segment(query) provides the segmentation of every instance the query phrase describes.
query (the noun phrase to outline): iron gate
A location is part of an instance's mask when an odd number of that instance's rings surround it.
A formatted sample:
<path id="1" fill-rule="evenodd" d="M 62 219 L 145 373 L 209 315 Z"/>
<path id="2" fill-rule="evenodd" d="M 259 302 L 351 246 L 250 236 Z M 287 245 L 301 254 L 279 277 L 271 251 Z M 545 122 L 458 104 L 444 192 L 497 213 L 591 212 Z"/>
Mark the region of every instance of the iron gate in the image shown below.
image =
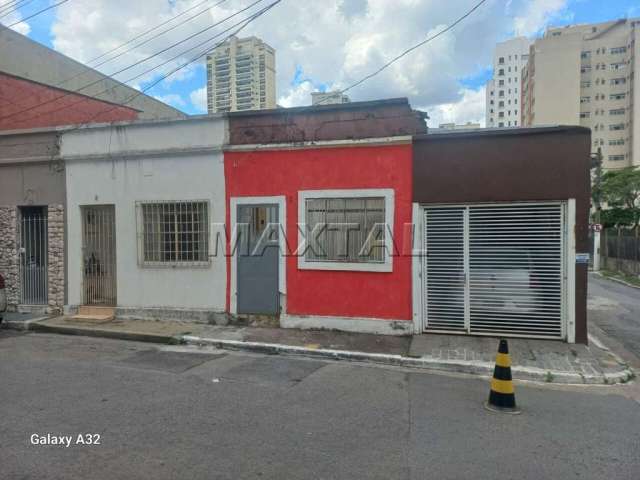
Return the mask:
<path id="1" fill-rule="evenodd" d="M 88 305 L 116 306 L 116 253 L 115 208 L 112 204 L 104 206 L 90 206 L 82 207 L 82 224 L 83 276 L 83 304 Z"/>
<path id="2" fill-rule="evenodd" d="M 559 203 L 528 203 L 430 207 L 425 209 L 424 234 L 426 253 L 423 266 L 425 274 L 424 289 L 425 329 L 481 334 L 555 338 L 565 338 L 564 278 L 565 236 L 564 206 Z"/>
<path id="3" fill-rule="evenodd" d="M 48 298 L 48 230 L 47 207 L 21 207 L 20 212 L 19 237 L 20 243 L 19 253 L 20 257 L 20 300 L 22 305 L 40 305 L 47 304 Z"/>

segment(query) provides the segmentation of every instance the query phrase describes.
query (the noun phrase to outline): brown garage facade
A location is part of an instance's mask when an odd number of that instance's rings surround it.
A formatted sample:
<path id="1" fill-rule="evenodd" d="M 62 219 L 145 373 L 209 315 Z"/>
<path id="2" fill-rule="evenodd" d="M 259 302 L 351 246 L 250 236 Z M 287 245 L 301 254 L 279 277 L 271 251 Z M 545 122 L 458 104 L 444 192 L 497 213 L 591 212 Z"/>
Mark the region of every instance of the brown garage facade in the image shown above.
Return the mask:
<path id="1" fill-rule="evenodd" d="M 545 338 L 587 344 L 586 298 L 587 290 L 587 266 L 583 253 L 588 252 L 588 220 L 590 204 L 590 132 L 587 128 L 558 126 L 521 129 L 480 130 L 414 136 L 413 181 L 413 219 L 422 255 L 413 256 L 413 310 L 416 331 Z"/>

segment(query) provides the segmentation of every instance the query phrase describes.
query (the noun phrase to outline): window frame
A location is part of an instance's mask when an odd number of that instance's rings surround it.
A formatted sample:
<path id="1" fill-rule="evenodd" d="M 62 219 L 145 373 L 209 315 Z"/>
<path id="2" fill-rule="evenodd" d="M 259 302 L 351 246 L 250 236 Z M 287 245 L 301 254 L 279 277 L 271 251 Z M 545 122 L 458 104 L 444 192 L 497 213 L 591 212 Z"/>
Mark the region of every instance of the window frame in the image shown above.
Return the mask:
<path id="1" fill-rule="evenodd" d="M 393 251 L 393 239 L 389 232 L 394 233 L 395 191 L 391 188 L 379 189 L 373 189 L 347 189 L 325 190 L 306 190 L 298 192 L 298 206 L 299 240 L 298 269 L 305 270 L 357 271 L 378 272 L 393 272 L 393 255 L 389 254 Z M 305 236 L 306 230 L 306 201 L 313 199 L 358 198 L 370 198 L 373 197 L 384 198 L 385 218 L 385 223 L 388 228 L 385 230 L 384 245 L 384 261 L 372 263 L 358 262 L 324 261 L 307 261 L 306 256 L 306 241 Z"/>
<path id="2" fill-rule="evenodd" d="M 135 211 L 137 242 L 137 263 L 140 268 L 158 268 L 179 269 L 202 268 L 210 268 L 212 263 L 210 255 L 211 249 L 211 202 L 207 199 L 193 199 L 171 200 L 164 199 L 160 200 L 139 200 L 135 202 Z M 206 260 L 180 260 L 158 261 L 151 261 L 145 260 L 145 238 L 144 205 L 165 205 L 167 204 L 204 204 L 206 207 L 206 217 L 205 228 L 206 238 L 204 242 L 206 250 Z"/>

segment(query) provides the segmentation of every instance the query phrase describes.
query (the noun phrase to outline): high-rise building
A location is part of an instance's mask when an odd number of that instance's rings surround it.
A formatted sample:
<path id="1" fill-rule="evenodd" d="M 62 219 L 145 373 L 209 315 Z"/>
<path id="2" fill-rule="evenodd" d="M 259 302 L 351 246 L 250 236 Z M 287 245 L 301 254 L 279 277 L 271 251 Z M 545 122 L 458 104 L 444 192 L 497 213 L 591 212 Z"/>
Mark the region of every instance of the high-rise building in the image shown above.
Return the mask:
<path id="1" fill-rule="evenodd" d="M 529 52 L 530 41 L 525 37 L 517 37 L 497 44 L 494 52 L 493 65 L 493 77 L 486 85 L 486 128 L 505 127 L 515 127 L 520 126 L 520 76 L 522 68 L 526 65 Z"/>
<path id="2" fill-rule="evenodd" d="M 275 50 L 258 38 L 252 37 L 240 39 L 234 36 L 207 54 L 207 104 L 209 113 L 250 110 L 276 108 L 275 63 Z"/>
<path id="3" fill-rule="evenodd" d="M 622 19 L 598 24 L 578 25 L 548 29 L 542 38 L 536 40 L 531 47 L 528 63 L 523 72 L 522 83 L 522 124 L 526 126 L 554 124 L 582 125 L 592 130 L 592 150 L 603 149 L 603 168 L 612 169 L 640 164 L 640 99 L 638 95 L 640 84 L 640 69 L 637 64 L 640 57 L 640 19 Z"/>
<path id="4" fill-rule="evenodd" d="M 320 105 L 337 104 L 350 103 L 350 98 L 345 94 L 340 91 L 333 91 L 329 92 L 311 92 L 312 101 L 312 105 Z"/>

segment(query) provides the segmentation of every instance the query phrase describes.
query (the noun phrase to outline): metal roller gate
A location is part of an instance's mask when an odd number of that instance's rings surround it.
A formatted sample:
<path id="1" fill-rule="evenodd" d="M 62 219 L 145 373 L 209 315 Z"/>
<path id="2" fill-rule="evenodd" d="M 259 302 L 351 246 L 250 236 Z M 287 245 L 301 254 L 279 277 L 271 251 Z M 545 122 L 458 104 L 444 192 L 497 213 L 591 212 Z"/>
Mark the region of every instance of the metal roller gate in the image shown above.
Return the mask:
<path id="1" fill-rule="evenodd" d="M 565 206 L 561 203 L 523 203 L 519 204 L 500 204 L 426 207 L 424 211 L 424 238 L 426 254 L 423 260 L 424 314 L 426 330 L 477 334 L 556 338 L 565 338 Z"/>
<path id="2" fill-rule="evenodd" d="M 83 271 L 83 305 L 116 306 L 116 254 L 115 209 L 113 205 L 105 205 L 103 206 L 92 206 L 82 207 Z"/>

